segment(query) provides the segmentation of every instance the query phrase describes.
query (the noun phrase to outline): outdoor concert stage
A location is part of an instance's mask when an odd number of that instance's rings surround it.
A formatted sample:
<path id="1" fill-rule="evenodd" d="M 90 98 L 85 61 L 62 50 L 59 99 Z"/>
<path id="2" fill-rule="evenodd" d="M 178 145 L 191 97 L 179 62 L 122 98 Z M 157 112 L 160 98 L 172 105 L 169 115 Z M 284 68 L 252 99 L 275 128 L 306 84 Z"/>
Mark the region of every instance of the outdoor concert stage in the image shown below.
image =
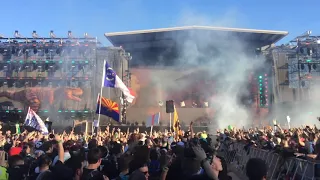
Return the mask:
<path id="1" fill-rule="evenodd" d="M 130 87 L 136 95 L 136 100 L 126 109 L 127 121 L 132 122 L 143 122 L 153 113 L 161 112 L 161 120 L 163 124 L 169 124 L 169 114 L 165 114 L 165 109 L 164 102 L 171 99 L 175 101 L 180 120 L 186 123 L 194 120 L 208 122 L 213 119 L 217 109 L 210 105 L 209 99 L 214 93 L 207 90 L 214 90 L 213 86 L 217 85 L 214 77 L 207 78 L 208 67 L 204 67 L 209 60 L 205 58 L 200 60 L 199 63 L 187 64 L 181 67 L 181 61 L 187 61 L 194 56 L 192 53 L 186 54 L 187 47 L 197 49 L 197 52 L 209 56 L 216 53 L 221 43 L 230 45 L 235 42 L 241 42 L 247 51 L 249 56 L 256 56 L 257 52 L 261 52 L 261 47 L 270 46 L 281 39 L 289 32 L 230 28 L 196 26 L 188 26 L 183 27 L 169 28 L 123 32 L 104 33 L 108 40 L 116 47 L 121 46 L 125 51 L 130 53 L 132 57 L 127 70 L 130 74 Z M 248 72 L 248 88 L 250 95 L 246 97 L 240 97 L 252 104 L 245 104 L 251 107 L 252 113 L 259 117 L 266 116 L 270 105 L 272 90 L 270 80 L 272 76 L 271 69 L 271 64 L 267 63 L 264 69 L 259 72 Z M 269 82 L 269 87 L 264 87 L 260 92 L 268 92 L 265 94 L 259 94 L 259 80 L 263 83 Z M 190 81 L 186 87 L 184 81 Z M 176 66 L 178 61 L 179 66 Z"/>
<path id="2" fill-rule="evenodd" d="M 100 90 L 103 67 L 103 60 L 107 60 L 117 74 L 130 89 L 136 97 L 132 105 L 121 101 L 121 93 L 118 89 L 104 88 L 103 95 L 119 103 L 123 122 L 128 124 L 136 122 L 143 123 L 150 114 L 161 112 L 161 122 L 166 125 L 169 121 L 169 115 L 165 113 L 164 101 L 171 99 L 175 101 L 181 121 L 188 123 L 192 120 L 205 120 L 212 119 L 217 110 L 210 105 L 209 99 L 215 92 L 203 90 L 212 88 L 218 77 L 207 78 L 208 67 L 204 67 L 209 59 L 203 58 L 195 64 L 187 64 L 181 67 L 181 62 L 188 61 L 194 54 L 182 53 L 186 56 L 181 56 L 182 51 L 189 51 L 188 47 L 197 49 L 202 54 L 209 55 L 216 53 L 220 41 L 224 44 L 231 44 L 235 42 L 242 42 L 249 54 L 256 55 L 257 49 L 273 44 L 285 36 L 288 32 L 229 28 L 206 27 L 200 26 L 190 26 L 186 27 L 170 28 L 112 33 L 104 34 L 115 47 L 101 47 L 95 38 L 90 38 L 87 34 L 82 38 L 74 37 L 70 30 L 67 37 L 57 37 L 50 31 L 50 37 L 40 38 L 34 30 L 30 38 L 22 38 L 17 30 L 14 37 L 0 39 L 0 121 L 19 120 L 23 121 L 28 107 L 32 106 L 42 118 L 48 117 L 55 123 L 59 121 L 64 125 L 65 120 L 91 120 L 95 119 L 96 98 Z M 248 73 L 249 91 L 253 94 L 249 97 L 243 97 L 244 101 L 251 100 L 254 112 L 263 112 L 268 110 L 267 99 L 259 99 L 257 87 L 257 74 Z M 262 71 L 261 81 L 272 75 L 268 72 Z M 102 116 L 101 123 L 107 123 L 108 118 Z M 191 82 L 186 86 L 182 86 L 186 81 Z M 273 92 L 267 86 L 268 93 Z M 176 66 L 178 58 L 180 66 Z M 185 104 L 182 108 L 181 102 Z"/>

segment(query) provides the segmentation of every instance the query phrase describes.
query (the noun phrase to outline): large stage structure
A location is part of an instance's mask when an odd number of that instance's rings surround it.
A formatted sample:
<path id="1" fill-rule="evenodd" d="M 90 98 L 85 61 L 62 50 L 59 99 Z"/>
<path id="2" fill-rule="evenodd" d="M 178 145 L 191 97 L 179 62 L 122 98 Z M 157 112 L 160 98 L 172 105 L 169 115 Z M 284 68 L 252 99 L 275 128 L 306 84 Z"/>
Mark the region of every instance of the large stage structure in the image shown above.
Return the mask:
<path id="1" fill-rule="evenodd" d="M 311 35 L 311 31 L 306 31 L 306 32 L 290 41 L 288 44 L 270 48 L 268 56 L 274 63 L 274 82 L 275 102 L 277 105 L 277 109 L 285 110 L 285 114 L 294 114 L 294 110 L 297 114 L 317 112 L 318 102 L 320 98 L 316 90 L 319 86 L 320 72 L 319 64 L 320 66 L 320 36 L 315 36 Z M 308 112 L 295 111 L 296 109 L 303 110 Z"/>
<path id="2" fill-rule="evenodd" d="M 49 34 L 49 37 L 41 37 L 34 30 L 31 37 L 24 37 L 16 30 L 13 37 L 0 37 L 0 113 L 2 121 L 15 121 L 22 120 L 29 106 L 41 116 L 51 117 L 54 120 L 74 118 L 92 118 L 96 103 L 91 100 L 96 98 L 96 88 L 95 84 L 96 78 L 95 74 L 96 70 L 97 52 L 99 45 L 96 38 L 89 37 L 87 33 L 81 38 L 74 37 L 71 31 L 66 32 L 66 37 L 57 37 L 52 30 Z"/>
<path id="3" fill-rule="evenodd" d="M 173 95 L 171 90 L 163 89 L 164 85 L 159 82 L 164 79 L 172 84 L 177 84 L 181 81 L 192 78 L 196 83 L 198 87 L 205 87 L 210 80 L 206 79 L 201 85 L 197 74 L 204 74 L 204 69 L 201 64 L 187 67 L 187 66 L 177 69 L 173 67 L 175 63 L 174 59 L 181 57 L 181 45 L 187 44 L 191 42 L 202 54 L 207 54 L 218 48 L 215 38 L 209 40 L 212 37 L 224 37 L 224 44 L 231 44 L 234 42 L 243 42 L 249 56 L 263 56 L 262 50 L 272 45 L 288 34 L 288 32 L 282 31 L 276 31 L 245 29 L 198 26 L 187 26 L 185 27 L 166 28 L 158 29 L 132 31 L 126 32 L 104 33 L 108 40 L 116 47 L 121 47 L 131 54 L 133 58 L 128 66 L 131 79 L 131 88 L 136 94 L 136 98 L 133 103 L 127 110 L 129 121 L 142 123 L 151 114 L 158 112 L 165 112 L 165 108 L 162 103 L 169 99 L 185 93 L 179 92 Z M 260 114 L 266 114 L 271 107 L 273 100 L 273 86 L 272 61 L 267 61 L 266 66 L 255 72 L 248 72 L 248 79 L 251 95 L 246 98 L 257 107 L 252 111 L 260 116 L 266 116 Z M 205 102 L 199 106 L 187 105 L 187 100 L 182 97 L 175 100 L 179 113 L 179 118 L 188 124 L 191 120 L 204 119 L 211 119 L 216 110 Z M 196 88 L 188 87 L 193 92 L 186 92 L 186 97 L 195 96 L 199 96 L 200 90 Z M 162 113 L 161 118 L 162 123 L 166 124 L 169 119 L 169 114 Z M 204 47 L 202 41 L 204 41 L 208 44 Z M 190 57 L 182 57 L 187 60 Z M 200 61 L 207 61 L 205 58 Z M 183 106 L 179 103 L 183 101 Z M 155 76 L 157 79 L 155 83 Z M 163 88 L 161 90 L 154 90 Z"/>
<path id="4" fill-rule="evenodd" d="M 206 37 L 225 37 L 226 44 L 236 41 L 244 42 L 248 55 L 258 57 L 263 55 L 262 51 L 263 47 L 270 46 L 289 33 L 282 31 L 275 31 L 229 28 L 193 26 L 170 28 L 112 33 L 104 34 L 115 47 L 102 47 L 95 38 L 90 37 L 86 32 L 82 38 L 75 37 L 71 31 L 66 32 L 66 37 L 57 37 L 53 31 L 49 31 L 49 37 L 40 37 L 34 30 L 30 37 L 23 37 L 18 31 L 14 31 L 14 37 L 0 37 L 0 120 L 5 121 L 23 120 L 29 106 L 43 118 L 50 117 L 56 126 L 60 121 L 62 126 L 69 120 L 95 120 L 96 98 L 100 90 L 103 71 L 102 64 L 105 59 L 136 97 L 132 104 L 128 104 L 124 99 L 120 89 L 103 88 L 103 96 L 117 102 L 120 106 L 122 122 L 126 124 L 141 123 L 151 114 L 158 112 L 165 112 L 164 101 L 174 98 L 181 118 L 185 124 L 192 120 L 213 119 L 216 109 L 206 102 L 201 102 L 194 106 L 192 101 L 198 101 L 203 93 L 200 88 L 191 87 L 185 88 L 192 90 L 182 93 L 166 88 L 160 82 L 165 79 L 168 83 L 177 84 L 182 83 L 187 80 L 197 81 L 196 87 L 206 87 L 215 81 L 205 78 L 206 69 L 200 64 L 196 66 L 186 66 L 175 69 L 173 60 L 181 55 L 181 45 L 192 41 L 200 52 L 204 54 L 216 52 L 217 44 L 213 43 L 204 47 L 198 35 Z M 260 116 L 261 112 L 268 112 L 273 102 L 272 73 L 270 62 L 266 62 L 266 67 L 255 72 L 248 72 L 248 86 L 251 95 L 241 98 L 248 106 L 255 105 L 254 112 Z M 169 114 L 162 113 L 161 121 L 164 126 L 169 118 Z M 109 122 L 107 117 L 101 116 L 101 125 L 105 125 Z M 186 106 L 181 106 L 180 102 L 184 102 Z M 203 59 L 204 64 L 209 60 Z M 66 125 L 72 125 L 71 121 Z M 217 40 L 212 38 L 212 42 Z"/>

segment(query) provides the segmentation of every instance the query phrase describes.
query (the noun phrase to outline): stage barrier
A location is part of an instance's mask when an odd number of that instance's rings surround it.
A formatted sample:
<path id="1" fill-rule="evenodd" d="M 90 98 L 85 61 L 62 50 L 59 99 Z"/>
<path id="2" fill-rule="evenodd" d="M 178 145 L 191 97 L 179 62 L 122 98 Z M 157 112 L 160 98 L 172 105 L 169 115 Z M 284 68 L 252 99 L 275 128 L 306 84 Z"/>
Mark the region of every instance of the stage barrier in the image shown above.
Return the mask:
<path id="1" fill-rule="evenodd" d="M 284 158 L 278 154 L 273 151 L 269 151 L 252 147 L 246 147 L 246 145 L 239 143 L 234 143 L 225 146 L 229 148 L 222 149 L 220 152 L 226 160 L 229 165 L 235 167 L 238 172 L 245 176 L 246 172 L 246 165 L 247 161 L 251 158 L 258 158 L 262 159 L 267 163 L 268 171 L 267 175 L 267 179 L 274 180 L 283 180 L 281 179 L 290 180 L 320 180 L 320 162 L 318 161 L 307 160 L 299 158 Z"/>

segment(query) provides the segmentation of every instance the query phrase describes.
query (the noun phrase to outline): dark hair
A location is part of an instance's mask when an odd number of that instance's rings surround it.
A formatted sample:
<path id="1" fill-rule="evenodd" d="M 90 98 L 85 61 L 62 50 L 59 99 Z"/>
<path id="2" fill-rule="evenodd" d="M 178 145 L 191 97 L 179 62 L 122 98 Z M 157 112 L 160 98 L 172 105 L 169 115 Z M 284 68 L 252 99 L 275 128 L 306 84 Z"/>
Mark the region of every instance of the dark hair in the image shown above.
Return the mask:
<path id="1" fill-rule="evenodd" d="M 264 160 L 257 158 L 250 158 L 246 165 L 246 174 L 249 179 L 250 180 L 260 180 L 264 177 L 266 177 L 267 173 L 267 166 Z"/>
<path id="2" fill-rule="evenodd" d="M 96 148 L 100 149 L 103 159 L 104 158 L 109 154 L 108 149 L 107 147 L 103 146 L 99 146 Z"/>
<path id="3" fill-rule="evenodd" d="M 110 143 L 114 146 L 110 149 L 110 154 L 115 155 L 120 154 L 122 151 L 122 145 L 116 142 L 114 142 Z"/>
<path id="4" fill-rule="evenodd" d="M 132 156 L 126 155 L 124 155 L 120 157 L 119 162 L 119 171 L 123 171 L 129 169 L 129 164 L 132 160 Z"/>
<path id="5" fill-rule="evenodd" d="M 97 140 L 95 139 L 91 139 L 88 144 L 88 149 L 90 149 L 97 148 L 98 144 Z"/>
<path id="6" fill-rule="evenodd" d="M 9 167 L 13 167 L 17 165 L 19 161 L 20 161 L 24 162 L 24 160 L 22 156 L 18 155 L 13 155 L 15 156 L 10 156 L 8 160 Z"/>
<path id="7" fill-rule="evenodd" d="M 31 152 L 34 147 L 35 146 L 33 142 L 26 142 L 28 143 L 24 143 L 23 148 L 23 150 L 27 149 L 29 147 L 31 150 Z"/>
<path id="8" fill-rule="evenodd" d="M 88 164 L 94 164 L 98 162 L 102 157 L 102 154 L 99 148 L 93 148 L 92 150 L 91 148 L 88 152 L 87 157 Z"/>
<path id="9" fill-rule="evenodd" d="M 42 167 L 51 165 L 51 161 L 52 162 L 50 157 L 48 155 L 45 154 L 41 155 L 38 159 L 38 163 L 39 167 Z"/>
<path id="10" fill-rule="evenodd" d="M 73 145 L 75 143 L 71 140 L 69 140 L 63 143 L 64 152 L 65 151 L 69 151 Z"/>
<path id="11" fill-rule="evenodd" d="M 76 156 L 73 156 L 65 162 L 65 165 L 71 169 L 72 169 L 73 174 L 73 178 L 74 177 L 77 170 L 82 168 L 82 163 L 84 160 L 83 156 L 79 155 L 74 155 Z"/>
<path id="12" fill-rule="evenodd" d="M 50 149 L 51 147 L 52 149 L 52 145 L 53 145 L 51 141 L 48 141 L 44 143 L 43 144 L 41 147 L 41 149 L 45 152 L 49 151 Z"/>

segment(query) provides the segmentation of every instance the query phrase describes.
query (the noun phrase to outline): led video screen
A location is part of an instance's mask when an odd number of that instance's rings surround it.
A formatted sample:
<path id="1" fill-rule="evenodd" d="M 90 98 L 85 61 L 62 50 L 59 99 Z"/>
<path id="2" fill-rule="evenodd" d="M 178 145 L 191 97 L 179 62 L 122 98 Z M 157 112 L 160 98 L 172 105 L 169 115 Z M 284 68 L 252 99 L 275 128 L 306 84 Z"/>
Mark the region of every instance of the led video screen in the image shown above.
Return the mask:
<path id="1" fill-rule="evenodd" d="M 73 60 L 62 58 L 62 60 L 53 59 L 48 61 L 40 60 L 36 60 L 18 61 L 14 60 L 8 61 L 0 61 L 0 110 L 13 110 L 24 111 L 28 109 L 29 107 L 36 111 L 44 112 L 87 111 L 93 110 L 95 107 L 94 101 L 92 101 L 94 88 L 94 79 L 92 76 L 93 71 L 91 61 L 79 59 Z"/>
<path id="2" fill-rule="evenodd" d="M 76 111 L 92 109 L 92 101 L 91 90 L 90 86 L 86 85 L 82 85 L 79 87 L 64 86 L 56 87 L 43 87 L 39 86 L 18 88 L 12 87 L 2 87 L 0 94 L 0 105 L 2 110 L 15 110 L 13 109 L 21 110 L 25 110 L 29 107 L 36 111 L 53 111 L 78 110 Z"/>

